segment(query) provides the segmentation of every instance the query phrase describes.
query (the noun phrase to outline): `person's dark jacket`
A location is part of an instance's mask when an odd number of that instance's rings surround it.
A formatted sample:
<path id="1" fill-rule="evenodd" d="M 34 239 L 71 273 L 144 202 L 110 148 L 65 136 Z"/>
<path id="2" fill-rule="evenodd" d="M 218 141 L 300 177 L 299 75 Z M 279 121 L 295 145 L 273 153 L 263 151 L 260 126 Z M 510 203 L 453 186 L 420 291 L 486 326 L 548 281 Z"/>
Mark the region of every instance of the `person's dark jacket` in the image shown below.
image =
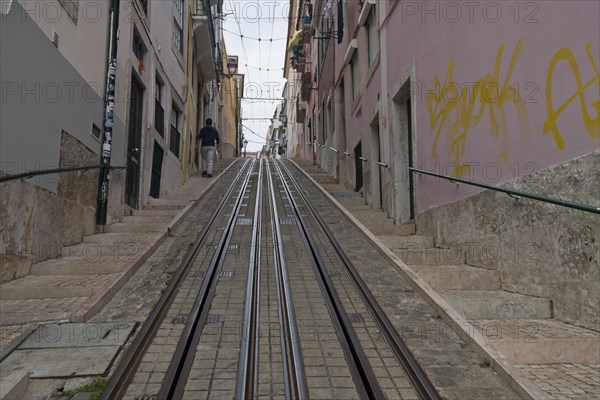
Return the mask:
<path id="1" fill-rule="evenodd" d="M 198 140 L 202 140 L 201 147 L 210 146 L 215 146 L 220 143 L 219 134 L 216 128 L 210 126 L 206 126 L 202 128 L 198 134 Z"/>

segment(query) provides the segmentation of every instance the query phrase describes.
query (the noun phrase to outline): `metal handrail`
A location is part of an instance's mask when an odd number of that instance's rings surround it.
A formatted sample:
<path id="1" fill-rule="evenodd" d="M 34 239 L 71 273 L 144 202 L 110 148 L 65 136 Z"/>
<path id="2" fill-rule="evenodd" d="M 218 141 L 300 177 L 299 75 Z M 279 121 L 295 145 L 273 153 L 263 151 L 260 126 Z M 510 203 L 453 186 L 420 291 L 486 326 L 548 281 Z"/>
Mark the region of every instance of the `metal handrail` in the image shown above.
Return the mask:
<path id="1" fill-rule="evenodd" d="M 413 173 L 419 173 L 445 179 L 452 182 L 457 182 L 500 192 L 504 193 L 512 197 L 515 196 L 526 198 L 539 201 L 592 213 L 600 214 L 600 207 L 595 207 L 573 202 L 553 198 L 509 189 L 501 188 L 483 183 L 452 177 L 431 172 L 410 167 L 409 170 Z"/>
<path id="2" fill-rule="evenodd" d="M 43 170 L 33 171 L 12 175 L 8 175 L 0 177 L 0 182 L 4 182 L 24 178 L 30 178 L 35 176 L 60 173 L 79 171 L 85 171 L 93 169 L 99 169 L 103 166 L 99 165 L 91 165 L 89 166 L 74 167 L 64 168 L 60 168 Z M 127 167 L 121 166 L 111 166 L 110 169 L 124 169 Z"/>
<path id="3" fill-rule="evenodd" d="M 339 152 L 339 150 L 332 147 L 330 147 L 331 150 L 337 153 Z"/>

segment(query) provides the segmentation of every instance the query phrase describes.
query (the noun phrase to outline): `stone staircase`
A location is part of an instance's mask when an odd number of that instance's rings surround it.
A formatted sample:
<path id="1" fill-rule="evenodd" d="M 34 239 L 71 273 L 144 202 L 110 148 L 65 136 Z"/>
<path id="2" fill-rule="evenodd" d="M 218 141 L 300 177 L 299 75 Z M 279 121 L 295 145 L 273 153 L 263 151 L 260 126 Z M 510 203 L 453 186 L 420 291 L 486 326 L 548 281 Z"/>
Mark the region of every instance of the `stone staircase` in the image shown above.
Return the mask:
<path id="1" fill-rule="evenodd" d="M 86 320 L 99 310 L 128 279 L 153 253 L 168 235 L 167 227 L 175 223 L 182 210 L 193 202 L 215 182 L 218 176 L 233 160 L 220 160 L 215 177 L 208 179 L 197 175 L 190 178 L 186 184 L 158 199 L 151 199 L 139 210 L 130 210 L 131 215 L 125 216 L 119 221 L 105 227 L 104 232 L 84 237 L 81 243 L 62 248 L 61 257 L 48 260 L 32 265 L 30 275 L 0 285 L 0 326 L 67 320 L 75 321 Z"/>
<path id="2" fill-rule="evenodd" d="M 565 366 L 577 376 L 589 373 L 589 366 L 600 365 L 600 334 L 595 331 L 575 326 L 553 319 L 551 299 L 524 295 L 503 290 L 499 271 L 468 265 L 463 250 L 436 247 L 432 237 L 418 234 L 414 224 L 395 225 L 382 210 L 373 210 L 360 193 L 356 193 L 336 184 L 334 179 L 325 177 L 326 172 L 315 173 L 315 166 L 307 167 L 305 162 L 296 162 L 308 173 L 327 190 L 336 200 L 397 256 L 444 300 L 471 325 L 467 329 L 501 355 L 503 359 L 523 370 L 528 378 L 548 394 L 548 398 L 586 398 L 591 392 L 598 394 L 600 390 L 600 383 L 597 375 L 590 378 L 597 383 L 585 388 L 566 388 L 556 384 L 549 378 L 559 366 Z M 545 371 L 536 375 L 530 371 Z"/>
<path id="3" fill-rule="evenodd" d="M 148 258 L 162 238 L 160 233 L 180 209 L 172 209 L 150 223 L 144 220 L 133 219 L 107 226 L 105 232 L 84 237 L 81 243 L 71 246 L 63 247 L 61 257 L 32 265 L 30 275 L 0 285 L 0 324 L 4 325 L 31 322 L 40 322 L 62 320 L 71 320 L 78 311 L 83 308 L 90 299 L 100 296 L 117 285 Z"/>

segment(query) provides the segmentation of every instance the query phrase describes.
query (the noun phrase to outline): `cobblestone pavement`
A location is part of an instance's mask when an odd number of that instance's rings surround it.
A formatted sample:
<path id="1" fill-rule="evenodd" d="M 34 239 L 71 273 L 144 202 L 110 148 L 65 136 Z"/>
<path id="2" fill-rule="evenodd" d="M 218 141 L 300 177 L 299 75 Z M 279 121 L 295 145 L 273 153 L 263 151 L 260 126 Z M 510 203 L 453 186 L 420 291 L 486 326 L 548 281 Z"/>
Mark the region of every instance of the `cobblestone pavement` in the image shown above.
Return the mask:
<path id="1" fill-rule="evenodd" d="M 329 200 L 300 173 L 295 173 L 296 177 L 317 210 L 327 223 L 335 237 L 365 282 L 442 396 L 448 399 L 516 399 L 520 397 L 481 359 L 466 344 L 449 326 L 438 317 L 436 310 L 423 300 L 399 274 L 391 263 L 384 258 L 345 217 Z M 293 164 L 286 162 L 291 171 L 297 170 Z"/>
<path id="2" fill-rule="evenodd" d="M 143 357 L 139 368 L 133 379 L 132 383 L 128 388 L 125 399 L 135 399 L 141 396 L 154 396 L 158 393 L 176 347 L 187 321 L 186 317 L 190 312 L 199 289 L 202 284 L 207 266 L 214 253 L 216 243 L 223 231 L 219 229 L 213 229 L 209 234 L 206 244 L 201 250 L 179 290 L 168 311 L 165 319 L 162 323 L 156 337 Z M 189 220 L 178 229 L 175 237 L 179 242 L 179 248 L 169 260 L 173 266 L 168 273 L 169 278 L 180 264 L 198 234 L 206 224 L 210 215 L 230 182 L 226 177 L 217 187 L 211 191 L 211 198 L 206 199 L 203 203 L 206 207 L 198 207 Z M 164 285 L 160 287 L 161 292 L 165 287 L 168 281 L 164 280 Z M 229 173 L 235 175 L 238 169 L 237 168 Z M 221 220 L 221 226 L 226 221 Z M 145 313 L 146 317 L 149 309 Z M 157 295 L 154 302 L 158 299 Z"/>
<path id="3" fill-rule="evenodd" d="M 421 299 L 378 252 L 364 240 L 359 232 L 308 183 L 297 176 L 309 197 L 316 202 L 318 210 L 330 225 L 334 234 L 391 320 L 407 342 L 442 395 L 449 399 L 517 399 L 517 395 L 438 318 L 436 312 Z M 311 397 L 315 399 L 351 399 L 357 396 L 334 328 L 289 206 L 280 198 L 279 203 L 285 246 L 285 252 L 304 361 Z M 212 323 L 207 325 L 198 350 L 203 356 L 196 358 L 186 391 L 189 399 L 216 398 L 232 398 L 235 389 L 243 307 L 248 258 L 240 237 L 235 239 L 239 242 L 238 252 L 230 256 L 223 267 L 223 272 L 232 273 L 221 277 L 209 316 Z M 94 318 L 92 322 L 143 322 L 163 291 L 230 181 L 226 178 L 217 183 L 200 204 L 136 273 L 104 309 Z M 211 232 L 213 238 L 201 252 L 148 352 L 144 357 L 126 397 L 130 399 L 156 395 L 184 326 L 185 318 L 204 277 L 205 268 L 211 257 L 214 243 L 223 230 L 216 229 Z M 388 398 L 416 398 L 403 372 L 377 332 L 375 325 L 355 289 L 343 270 L 332 268 L 329 272 L 348 312 L 353 315 L 353 326 L 363 343 L 366 353 Z M 283 398 L 284 390 L 277 309 L 272 249 L 267 248 L 262 260 L 266 260 L 261 277 L 261 321 L 259 393 L 260 398 Z M 321 242 L 324 260 L 332 263 L 336 261 L 332 252 Z M 268 238 L 272 235 L 269 226 L 262 233 Z"/>
<path id="4" fill-rule="evenodd" d="M 320 255 L 328 269 L 328 274 L 332 279 L 335 288 L 352 322 L 352 326 L 364 348 L 365 354 L 376 375 L 383 392 L 390 399 L 414 399 L 418 398 L 400 364 L 387 344 L 374 319 L 370 314 L 349 274 L 343 267 L 338 259 L 333 246 L 321 231 L 313 217 L 304 219 L 311 232 L 312 237 L 318 247 Z M 304 202 L 296 195 L 296 202 L 305 210 Z"/>
<path id="5" fill-rule="evenodd" d="M 209 310 L 208 324 L 204 327 L 185 389 L 183 398 L 191 400 L 210 398 L 215 399 L 230 399 L 235 398 L 236 380 L 241 343 L 245 339 L 242 334 L 246 282 L 248 277 L 248 262 L 240 259 L 244 248 L 249 245 L 252 232 L 252 225 L 236 223 L 221 270 L 220 277 Z M 253 174 L 252 179 L 249 183 L 237 217 L 254 219 L 254 206 L 257 187 L 257 174 Z M 210 260 L 202 264 L 203 268 L 207 268 Z M 255 163 L 254 172 L 258 172 L 258 163 Z"/>
<path id="6" fill-rule="evenodd" d="M 284 254 L 289 277 L 299 334 L 310 397 L 314 399 L 357 399 L 357 391 L 347 366 L 341 346 L 317 281 L 308 252 L 304 245 L 292 210 L 289 201 L 284 198 L 284 190 L 274 176 L 273 180 L 280 220 L 282 223 L 280 227 L 284 240 Z"/>
<path id="7" fill-rule="evenodd" d="M 548 395 L 547 399 L 563 399 L 576 400 L 600 399 L 600 365 L 564 364 L 545 364 L 543 365 L 525 365 L 521 366 L 529 378 L 537 384 Z"/>

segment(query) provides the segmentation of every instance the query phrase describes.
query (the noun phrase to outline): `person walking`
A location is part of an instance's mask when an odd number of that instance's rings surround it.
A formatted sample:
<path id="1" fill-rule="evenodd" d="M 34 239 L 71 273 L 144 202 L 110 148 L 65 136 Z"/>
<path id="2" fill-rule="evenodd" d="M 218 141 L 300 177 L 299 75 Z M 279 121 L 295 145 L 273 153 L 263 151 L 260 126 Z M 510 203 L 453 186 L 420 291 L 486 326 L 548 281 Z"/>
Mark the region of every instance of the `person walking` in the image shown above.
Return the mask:
<path id="1" fill-rule="evenodd" d="M 200 141 L 201 156 L 202 162 L 202 176 L 212 177 L 214 163 L 216 152 L 220 143 L 219 134 L 216 128 L 213 127 L 213 122 L 211 118 L 207 118 L 205 127 L 201 128 L 197 136 L 197 140 Z"/>

